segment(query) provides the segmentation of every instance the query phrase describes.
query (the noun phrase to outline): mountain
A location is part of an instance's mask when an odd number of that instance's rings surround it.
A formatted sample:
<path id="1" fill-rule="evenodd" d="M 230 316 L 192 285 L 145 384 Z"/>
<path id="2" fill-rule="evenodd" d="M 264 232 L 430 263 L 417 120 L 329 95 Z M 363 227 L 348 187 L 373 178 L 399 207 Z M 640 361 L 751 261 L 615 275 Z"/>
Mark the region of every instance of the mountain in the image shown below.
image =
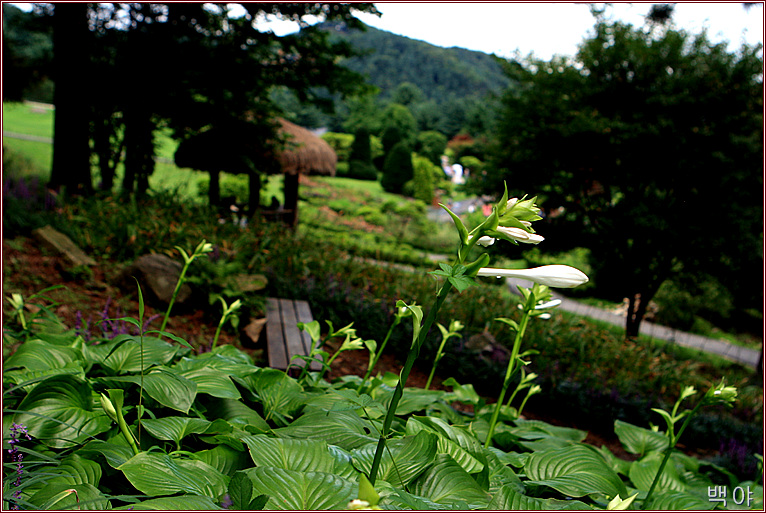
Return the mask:
<path id="1" fill-rule="evenodd" d="M 499 58 L 485 53 L 455 47 L 444 48 L 367 26 L 365 31 L 349 29 L 346 25 L 325 23 L 322 28 L 330 32 L 332 37 L 346 40 L 363 55 L 348 59 L 343 63 L 350 69 L 367 76 L 370 83 L 380 88 L 382 98 L 389 98 L 400 83 L 409 82 L 420 88 L 426 99 L 441 104 L 451 99 L 483 96 L 488 93 L 500 93 L 510 85 L 510 81 L 503 73 Z"/>

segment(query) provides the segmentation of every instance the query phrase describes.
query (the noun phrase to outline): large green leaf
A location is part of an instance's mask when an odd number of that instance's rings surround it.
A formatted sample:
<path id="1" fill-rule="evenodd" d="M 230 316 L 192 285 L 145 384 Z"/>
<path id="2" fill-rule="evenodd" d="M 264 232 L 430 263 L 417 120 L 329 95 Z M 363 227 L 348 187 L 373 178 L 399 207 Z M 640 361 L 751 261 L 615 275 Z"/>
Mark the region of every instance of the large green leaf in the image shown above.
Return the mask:
<path id="1" fill-rule="evenodd" d="M 144 376 L 124 376 L 108 378 L 109 382 L 131 382 L 143 387 L 146 394 L 164 406 L 184 413 L 188 412 L 196 396 L 197 386 L 194 382 L 177 375 L 166 368 L 156 368 Z"/>
<path id="2" fill-rule="evenodd" d="M 197 434 L 205 432 L 210 426 L 211 422 L 203 419 L 187 417 L 165 417 L 156 419 L 146 419 L 142 420 L 141 424 L 151 435 L 160 440 L 172 440 L 179 446 L 182 439 L 191 434 Z"/>
<path id="3" fill-rule="evenodd" d="M 411 416 L 407 422 L 405 432 L 409 434 L 415 434 L 423 430 L 438 434 L 437 453 L 442 454 L 448 454 L 469 473 L 475 473 L 483 470 L 484 465 L 475 455 L 482 453 L 482 448 L 475 436 L 471 435 L 465 428 L 458 426 L 452 426 L 439 417 L 423 417 Z"/>
<path id="4" fill-rule="evenodd" d="M 585 439 L 587 435 L 586 431 L 552 425 L 542 421 L 519 419 L 515 421 L 516 427 L 511 428 L 507 431 L 512 435 L 519 438 L 518 444 L 531 451 L 543 451 L 563 448 Z"/>
<path id="5" fill-rule="evenodd" d="M 251 384 L 251 389 L 255 391 L 263 405 L 266 420 L 275 419 L 284 423 L 286 419 L 291 418 L 298 408 L 304 405 L 308 397 L 303 393 L 303 389 L 296 380 L 275 369 L 261 369 L 258 373 L 243 380 L 246 383 Z"/>
<path id="6" fill-rule="evenodd" d="M 218 498 L 225 493 L 229 478 L 211 466 L 197 460 L 189 460 L 178 458 L 173 458 L 165 454 L 160 454 L 141 452 L 123 464 L 119 468 L 134 487 L 145 494 L 155 496 L 170 495 L 181 492 L 196 495 Z"/>
<path id="7" fill-rule="evenodd" d="M 630 453 L 635 454 L 644 455 L 652 451 L 661 451 L 668 447 L 668 438 L 665 434 L 636 426 L 620 420 L 616 420 L 614 424 L 614 430 L 624 448 Z"/>
<path id="8" fill-rule="evenodd" d="M 442 399 L 448 393 L 440 390 L 425 390 L 417 388 L 406 388 L 396 410 L 396 415 L 407 415 L 414 412 L 425 411 L 428 407 Z M 387 405 L 390 401 L 393 394 L 393 390 L 387 387 L 378 387 L 372 394 L 375 399 L 381 403 Z"/>
<path id="9" fill-rule="evenodd" d="M 185 357 L 179 360 L 175 367 L 182 372 L 190 370 L 201 369 L 212 369 L 218 371 L 221 375 L 231 376 L 244 377 L 258 372 L 259 368 L 254 366 L 250 357 L 246 354 L 240 352 L 233 346 L 228 344 L 219 346 L 212 352 L 198 355 L 193 358 Z M 230 347 L 235 351 L 220 349 Z"/>
<path id="10" fill-rule="evenodd" d="M 233 424 L 241 427 L 250 426 L 255 428 L 260 432 L 266 433 L 272 429 L 269 425 L 257 412 L 250 408 L 240 401 L 231 399 L 218 399 L 207 404 L 207 412 L 206 414 L 209 419 L 223 419 Z"/>
<path id="11" fill-rule="evenodd" d="M 430 468 L 413 483 L 412 492 L 416 495 L 424 497 L 434 502 L 442 504 L 449 504 L 457 502 L 465 502 L 471 509 L 486 508 L 490 498 L 489 494 L 456 462 L 448 454 L 439 454 Z"/>
<path id="12" fill-rule="evenodd" d="M 624 497 L 628 494 L 624 484 L 617 474 L 610 468 L 605 460 L 595 448 L 582 444 L 578 444 L 560 449 L 533 453 L 526 462 L 524 469 L 531 484 L 544 485 L 552 488 L 567 496 L 580 497 L 594 493 L 612 497 L 618 494 Z"/>
<path id="13" fill-rule="evenodd" d="M 202 367 L 204 368 L 196 368 L 178 372 L 178 375 L 193 382 L 197 385 L 197 393 L 205 393 L 218 398 L 237 399 L 241 398 L 240 392 L 225 372 L 215 368 Z"/>
<path id="14" fill-rule="evenodd" d="M 114 339 L 106 344 L 87 346 L 83 354 L 89 362 L 101 364 L 118 373 L 138 372 L 156 365 L 163 365 L 169 362 L 178 354 L 182 347 L 168 343 L 158 338 L 147 336 L 143 337 L 143 353 L 140 349 L 139 337 L 124 335 Z M 116 345 L 120 345 L 117 349 L 111 352 Z"/>
<path id="15" fill-rule="evenodd" d="M 593 510 L 590 506 L 580 501 L 570 500 L 544 499 L 526 496 L 518 492 L 515 486 L 511 485 L 504 485 L 493 497 L 487 509 L 492 510 L 518 511 L 523 510 Z"/>
<path id="16" fill-rule="evenodd" d="M 274 432 L 279 436 L 284 436 L 292 438 L 318 438 L 324 440 L 329 444 L 338 446 L 348 451 L 361 447 L 369 443 L 377 443 L 378 437 L 371 423 L 350 412 L 339 412 L 328 415 L 328 412 L 316 411 L 302 415 L 287 427 L 275 429 Z"/>
<path id="17" fill-rule="evenodd" d="M 243 436 L 241 439 L 247 446 L 253 462 L 259 467 L 271 467 L 304 472 L 310 471 L 352 475 L 353 467 L 350 460 L 339 458 L 336 452 L 331 452 L 325 440 L 311 439 L 306 440 L 283 438 L 271 438 L 264 435 Z"/>
<path id="18" fill-rule="evenodd" d="M 135 455 L 131 449 L 120 435 L 113 441 L 108 442 L 100 440 L 91 440 L 80 449 L 79 448 L 78 453 L 84 456 L 91 456 L 95 454 L 101 454 L 112 468 L 117 468 Z"/>
<path id="19" fill-rule="evenodd" d="M 197 495 L 184 495 L 176 497 L 163 497 L 151 499 L 137 503 L 115 508 L 117 510 L 164 510 L 168 511 L 179 510 L 221 510 L 223 509 L 210 498 Z"/>
<path id="20" fill-rule="evenodd" d="M 224 444 L 213 447 L 212 449 L 196 452 L 194 457 L 216 469 L 223 474 L 232 477 L 235 472 L 251 466 L 251 461 L 246 452 L 236 450 Z"/>
<path id="21" fill-rule="evenodd" d="M 63 510 L 74 510 L 78 509 L 87 510 L 104 510 L 111 509 L 110 505 L 107 499 L 98 488 L 89 483 L 70 484 L 64 483 L 59 483 L 46 486 L 29 498 L 29 502 L 35 505 L 40 509 Z"/>
<path id="22" fill-rule="evenodd" d="M 644 509 L 661 510 L 670 510 L 674 511 L 681 510 L 713 510 L 718 503 L 710 501 L 708 497 L 690 494 L 685 492 L 664 490 L 661 492 L 655 493 L 650 500 L 650 504 L 644 505 Z"/>
<path id="23" fill-rule="evenodd" d="M 639 460 L 632 463 L 629 473 L 629 476 L 635 487 L 640 490 L 648 491 L 660 467 L 663 457 L 663 453 L 651 452 Z M 657 489 L 665 491 L 685 491 L 686 487 L 679 474 L 678 470 L 671 459 L 665 466 L 657 484 Z"/>
<path id="24" fill-rule="evenodd" d="M 41 381 L 22 401 L 17 408 L 19 412 L 14 415 L 13 422 L 25 425 L 31 435 L 50 447 L 59 448 L 71 447 L 108 430 L 112 422 L 100 408 L 95 411 L 91 386 L 87 383 L 70 375 L 59 375 Z"/>
<path id="25" fill-rule="evenodd" d="M 489 482 L 490 480 L 489 492 L 495 494 L 504 486 L 510 486 L 519 493 L 524 493 L 525 487 L 515 472 L 505 463 L 497 453 L 502 451 L 494 451 L 488 448 L 484 452 L 489 468 Z"/>
<path id="26" fill-rule="evenodd" d="M 101 466 L 95 462 L 76 454 L 72 454 L 63 459 L 58 465 L 52 466 L 45 466 L 35 469 L 34 476 L 45 476 L 43 480 L 27 485 L 24 489 L 24 493 L 28 496 L 34 495 L 44 488 L 53 487 L 59 488 L 63 486 L 70 489 L 73 485 L 86 484 L 98 487 L 102 474 Z M 43 503 L 34 503 L 39 506 Z"/>
<path id="27" fill-rule="evenodd" d="M 351 481 L 330 473 L 316 472 L 302 472 L 270 467 L 257 467 L 244 471 L 253 484 L 253 495 L 265 494 L 270 497 L 264 509 L 293 510 L 315 510 L 346 509 L 347 503 L 356 496 L 358 485 Z"/>
<path id="28" fill-rule="evenodd" d="M 421 431 L 417 435 L 389 441 L 386 446 L 386 450 L 383 454 L 378 473 L 379 478 L 390 483 L 395 486 L 403 487 L 407 486 L 427 468 L 433 461 L 436 455 L 437 443 L 437 435 L 426 431 Z M 374 443 L 352 451 L 354 466 L 364 474 L 369 475 L 376 450 L 378 444 Z"/>
<path id="29" fill-rule="evenodd" d="M 70 362 L 62 367 L 50 369 L 33 371 L 32 370 L 20 369 L 7 371 L 3 371 L 3 381 L 9 383 L 31 390 L 38 382 L 47 377 L 66 374 L 75 376 L 81 379 L 85 379 L 85 373 L 83 368 L 81 362 Z M 4 392 L 8 393 L 8 389 Z"/>
<path id="30" fill-rule="evenodd" d="M 20 345 L 14 354 L 7 359 L 4 364 L 4 372 L 16 368 L 22 368 L 28 371 L 43 371 L 54 369 L 62 368 L 68 365 L 82 360 L 82 356 L 79 351 L 72 348 L 48 343 L 36 339 L 32 339 Z"/>

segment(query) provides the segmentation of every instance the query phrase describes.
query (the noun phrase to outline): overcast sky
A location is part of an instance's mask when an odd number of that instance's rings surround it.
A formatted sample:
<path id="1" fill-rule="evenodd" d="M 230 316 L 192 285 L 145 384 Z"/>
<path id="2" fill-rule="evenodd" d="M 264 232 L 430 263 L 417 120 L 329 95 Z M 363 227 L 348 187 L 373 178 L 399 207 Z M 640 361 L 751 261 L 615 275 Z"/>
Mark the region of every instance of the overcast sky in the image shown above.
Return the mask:
<path id="1" fill-rule="evenodd" d="M 543 2 L 534 3 L 375 3 L 383 15 L 379 18 L 367 15 L 359 16 L 365 23 L 387 31 L 446 47 L 457 46 L 510 58 L 517 49 L 523 57 L 532 51 L 536 57 L 548 60 L 553 54 L 574 55 L 578 45 L 590 32 L 595 22 L 588 4 Z M 754 5 L 748 12 L 739 1 L 726 3 L 677 3 L 672 17 L 676 27 L 695 34 L 707 27 L 709 36 L 715 41 L 727 40 L 733 43 L 732 51 L 739 47 L 743 40 L 750 44 L 763 43 L 764 19 L 763 4 Z M 652 3 L 620 3 L 607 8 L 606 15 L 641 27 Z"/>
<path id="2" fill-rule="evenodd" d="M 523 57 L 533 51 L 536 57 L 549 60 L 553 54 L 574 56 L 580 42 L 588 35 L 595 22 L 588 4 L 543 2 L 535 3 L 476 3 L 472 2 L 440 3 L 401 3 L 375 3 L 381 13 L 381 17 L 362 14 L 358 16 L 364 22 L 377 28 L 444 47 L 456 46 L 511 58 L 517 49 Z M 744 41 L 750 44 L 762 43 L 764 36 L 764 19 L 763 4 L 753 5 L 748 12 L 740 2 L 703 3 L 677 2 L 673 18 L 675 27 L 697 35 L 706 26 L 712 41 L 730 41 L 730 51 L 736 50 Z M 606 15 L 641 27 L 652 3 L 617 3 L 607 8 Z M 294 24 L 274 25 L 273 30 L 278 33 L 295 31 Z"/>

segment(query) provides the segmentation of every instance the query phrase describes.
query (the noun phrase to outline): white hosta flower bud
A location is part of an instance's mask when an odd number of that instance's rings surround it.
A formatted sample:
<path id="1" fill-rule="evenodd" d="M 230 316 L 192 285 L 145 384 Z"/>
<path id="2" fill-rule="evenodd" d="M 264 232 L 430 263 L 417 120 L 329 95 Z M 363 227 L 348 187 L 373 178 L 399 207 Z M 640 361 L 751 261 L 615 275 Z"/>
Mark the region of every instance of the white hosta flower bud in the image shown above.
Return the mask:
<path id="1" fill-rule="evenodd" d="M 532 281 L 549 287 L 564 288 L 572 288 L 588 282 L 588 277 L 582 272 L 575 268 L 564 265 L 549 265 L 535 268 L 518 270 L 510 269 L 483 268 L 478 271 L 477 276 L 491 276 L 523 279 Z"/>
<path id="2" fill-rule="evenodd" d="M 535 308 L 537 310 L 542 310 L 559 306 L 562 302 L 560 299 L 554 299 L 550 301 L 548 301 L 548 302 L 536 305 Z"/>
<path id="3" fill-rule="evenodd" d="M 537 234 L 531 233 L 528 232 L 519 228 L 512 227 L 498 226 L 497 231 L 516 241 L 529 244 L 538 244 L 544 240 L 544 237 Z"/>

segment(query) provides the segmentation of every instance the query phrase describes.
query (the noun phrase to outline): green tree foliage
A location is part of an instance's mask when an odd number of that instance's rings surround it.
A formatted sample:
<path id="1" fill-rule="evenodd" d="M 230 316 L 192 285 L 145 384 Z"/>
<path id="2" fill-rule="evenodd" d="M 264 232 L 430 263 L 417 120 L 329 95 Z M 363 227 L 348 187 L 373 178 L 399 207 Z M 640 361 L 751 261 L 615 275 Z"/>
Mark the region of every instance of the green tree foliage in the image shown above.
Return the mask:
<path id="1" fill-rule="evenodd" d="M 253 162 L 264 161 L 278 143 L 272 118 L 280 113 L 269 93 L 278 84 L 293 92 L 298 101 L 330 110 L 335 92 L 340 95 L 360 94 L 368 89 L 361 76 L 337 63 L 354 53 L 346 41 L 330 41 L 328 33 L 306 23 L 303 18 L 312 16 L 329 21 L 340 21 L 354 27 L 364 27 L 351 14 L 356 11 L 377 12 L 371 4 L 299 4 L 259 3 L 242 5 L 246 14 L 236 18 L 228 16 L 229 7 L 205 4 L 81 4 L 76 15 L 68 16 L 76 8 L 54 3 L 54 69 L 63 71 L 57 74 L 56 123 L 72 128 L 68 133 L 57 131 L 56 138 L 69 143 L 55 143 L 52 185 L 89 189 L 90 174 L 64 172 L 56 163 L 71 160 L 66 154 L 88 145 L 87 118 L 82 115 L 82 106 L 90 103 L 81 98 L 94 83 L 81 78 L 93 74 L 82 71 L 100 60 L 101 70 L 114 72 L 100 74 L 99 89 L 110 93 L 100 97 L 92 119 L 96 126 L 109 125 L 102 116 L 121 120 L 115 131 L 124 133 L 124 139 L 109 137 L 101 139 L 124 145 L 126 171 L 122 189 L 146 191 L 154 157 L 153 131 L 162 123 L 172 128 L 174 136 L 183 141 L 215 129 L 226 135 L 221 139 L 242 140 L 248 144 L 234 146 L 243 151 L 234 161 L 251 164 L 248 173 L 258 175 Z M 299 22 L 302 30 L 280 37 L 270 31 L 260 32 L 253 20 L 266 13 Z M 227 159 L 204 158 L 203 169 L 216 173 L 221 169 L 211 169 Z M 67 80 L 76 81 L 80 91 L 67 86 Z M 77 127 L 82 118 L 86 123 L 86 132 Z M 57 38 L 56 27 L 61 27 L 61 37 Z M 102 51 L 106 47 L 114 48 L 113 53 Z"/>
<path id="2" fill-rule="evenodd" d="M 337 155 L 339 162 L 349 162 L 351 156 L 352 146 L 355 138 L 350 134 L 330 132 L 326 132 L 320 137 L 331 146 Z"/>
<path id="3" fill-rule="evenodd" d="M 421 200 L 428 206 L 433 202 L 435 185 L 437 175 L 442 173 L 441 169 L 430 161 L 425 157 L 416 154 L 413 158 L 413 164 L 412 197 Z"/>
<path id="4" fill-rule="evenodd" d="M 423 131 L 418 134 L 416 146 L 415 148 L 417 153 L 428 159 L 432 164 L 440 165 L 441 161 L 441 157 L 444 153 L 446 149 L 448 140 L 445 135 L 437 131 Z"/>
<path id="5" fill-rule="evenodd" d="M 553 241 L 564 240 L 569 247 L 590 247 L 597 288 L 605 297 L 631 299 L 626 328 L 628 337 L 637 334 L 646 306 L 664 281 L 678 272 L 708 272 L 735 289 L 740 306 L 763 304 L 760 278 L 762 270 L 763 110 L 763 48 L 743 45 L 737 53 L 728 53 L 725 43 L 712 44 L 704 33 L 693 37 L 681 32 L 649 23 L 645 30 L 617 22 L 597 21 L 593 36 L 582 44 L 574 63 L 559 59 L 509 64 L 508 73 L 521 87 L 506 94 L 493 168 L 498 170 L 486 177 L 484 192 L 497 193 L 505 180 L 511 190 L 539 192 L 547 211 L 563 206 L 566 212 L 539 229 Z"/>
<path id="6" fill-rule="evenodd" d="M 414 144 L 418 131 L 417 123 L 414 117 L 410 111 L 406 106 L 396 103 L 392 103 L 386 107 L 383 113 L 383 126 L 384 134 L 387 129 L 392 127 L 397 129 L 399 133 L 399 139 L 405 141 L 411 146 Z M 382 134 L 384 145 L 384 150 L 388 152 L 388 147 L 386 147 L 386 137 Z"/>
<path id="7" fill-rule="evenodd" d="M 405 183 L 413 179 L 414 173 L 411 149 L 405 141 L 400 141 L 386 154 L 383 170 L 383 175 L 381 179 L 381 185 L 385 191 L 398 194 L 402 194 Z"/>
<path id="8" fill-rule="evenodd" d="M 363 126 L 358 128 L 355 134 L 351 149 L 349 172 L 349 177 L 366 180 L 377 180 L 377 171 L 372 162 L 372 152 L 370 134 L 368 130 Z"/>
<path id="9" fill-rule="evenodd" d="M 416 85 L 409 82 L 401 82 L 396 88 L 393 93 L 392 98 L 393 103 L 401 104 L 408 107 L 422 101 L 424 96 L 422 90 Z"/>
<path id="10" fill-rule="evenodd" d="M 41 85 L 45 80 L 50 78 L 53 46 L 51 28 L 45 19 L 34 13 L 27 13 L 12 4 L 2 3 L 3 25 L 3 101 L 20 101 L 24 99 L 46 100 L 50 102 L 52 98 L 30 98 L 30 92 Z"/>

